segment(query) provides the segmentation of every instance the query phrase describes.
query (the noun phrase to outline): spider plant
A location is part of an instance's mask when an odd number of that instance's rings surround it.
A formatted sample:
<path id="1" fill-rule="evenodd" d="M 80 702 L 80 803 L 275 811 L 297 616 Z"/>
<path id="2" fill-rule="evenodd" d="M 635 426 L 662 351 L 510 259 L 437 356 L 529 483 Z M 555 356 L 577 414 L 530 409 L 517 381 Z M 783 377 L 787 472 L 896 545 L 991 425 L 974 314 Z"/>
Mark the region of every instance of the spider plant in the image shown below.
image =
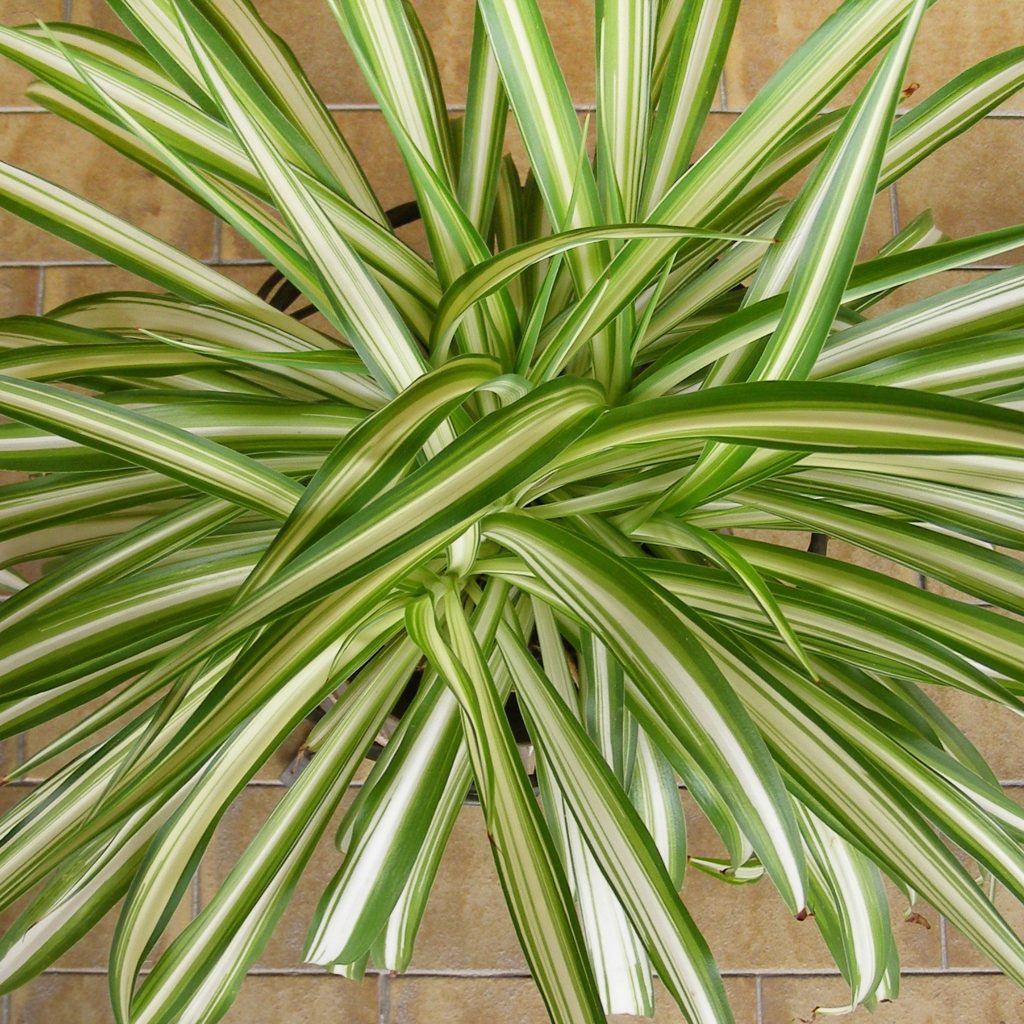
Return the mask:
<path id="1" fill-rule="evenodd" d="M 873 257 L 859 255 L 874 197 L 1024 86 L 1024 48 L 987 58 L 899 115 L 909 54 L 930 0 L 846 0 L 697 159 L 740 0 L 597 0 L 597 113 L 580 119 L 534 0 L 477 0 L 464 113 L 451 117 L 416 9 L 397 0 L 328 0 L 398 145 L 430 253 L 425 258 L 396 233 L 334 120 L 250 0 L 109 0 L 136 42 L 67 23 L 0 29 L 0 50 L 38 78 L 29 95 L 173 184 L 252 243 L 284 281 L 278 294 L 251 291 L 58 185 L 0 163 L 0 204 L 156 286 L 159 293 L 98 294 L 0 325 L 0 467 L 30 474 L 0 491 L 4 600 L 0 610 L 0 736 L 56 722 L 58 734 L 14 773 L 53 772 L 0 820 L 0 906 L 28 902 L 0 946 L 3 991 L 40 973 L 120 901 L 108 972 L 118 1024 L 218 1020 L 277 922 L 368 750 L 391 733 L 337 832 L 337 869 L 310 924 L 304 959 L 343 976 L 407 968 L 428 894 L 460 806 L 475 791 L 515 929 L 552 1021 L 571 1024 L 652 1011 L 652 972 L 693 1024 L 732 1020 L 715 960 L 686 908 L 684 870 L 710 872 L 725 883 L 775 885 L 793 915 L 812 915 L 858 1006 L 895 997 L 900 976 L 883 878 L 942 913 L 1007 975 L 1024 983 L 1024 948 L 975 875 L 1024 900 L 1024 817 L 971 743 L 932 701 L 939 686 L 1024 712 L 1024 575 L 1012 552 L 1024 550 L 1024 266 L 1014 265 L 908 303 L 898 288 L 1024 245 L 1024 226 L 949 240 L 923 211 Z M 307 763 L 210 901 L 142 972 L 227 808 L 285 739 L 320 707 Z M 827 538 L 842 540 L 956 588 L 961 601 L 828 556 Z M 722 839 L 722 851 L 687 851 L 679 784 Z M 829 104 L 861 69 L 871 73 L 851 107 Z M 511 119 L 530 168 L 504 154 Z M 286 301 L 301 295 L 320 319 L 288 316 Z M 18 567 L 39 559 L 46 572 L 30 583 Z"/>

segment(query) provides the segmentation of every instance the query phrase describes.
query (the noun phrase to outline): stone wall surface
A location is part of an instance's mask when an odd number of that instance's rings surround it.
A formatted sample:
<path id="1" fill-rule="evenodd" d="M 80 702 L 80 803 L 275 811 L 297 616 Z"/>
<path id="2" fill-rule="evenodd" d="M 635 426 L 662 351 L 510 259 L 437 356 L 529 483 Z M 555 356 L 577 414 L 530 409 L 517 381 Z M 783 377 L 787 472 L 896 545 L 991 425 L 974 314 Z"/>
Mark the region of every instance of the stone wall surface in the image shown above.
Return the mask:
<path id="1" fill-rule="evenodd" d="M 403 977 L 371 976 L 360 985 L 327 976 L 301 963 L 301 944 L 319 889 L 336 867 L 333 849 L 317 856 L 293 903 L 226 1019 L 233 1024 L 477 1024 L 542 1024 L 546 1016 L 525 968 L 493 869 L 478 806 L 464 807 L 428 908 L 412 970 Z M 0 66 L 0 158 L 52 178 L 255 288 L 267 271 L 247 245 L 176 191 L 25 100 L 26 75 L 7 63 Z M 724 970 L 738 1024 L 789 1024 L 810 1018 L 815 1006 L 843 1002 L 843 986 L 811 921 L 795 922 L 769 885 L 730 888 L 692 871 L 683 894 Z M 930 206 L 940 227 L 955 237 L 1024 221 L 1024 94 L 1020 94 L 879 197 L 869 225 L 864 252 L 874 252 L 900 226 Z M 905 972 L 902 999 L 872 1015 L 876 1024 L 917 1024 L 961 1020 L 998 1024 L 1024 1020 L 1024 993 L 999 975 L 943 920 L 923 909 L 922 923 L 906 923 L 896 895 L 892 901 Z M 385 205 L 406 200 L 411 193 L 395 147 L 324 0 L 253 0 L 261 13 L 290 43 L 345 132 Z M 145 283 L 7 214 L 0 212 L 0 316 L 44 311 L 87 292 L 146 287 Z M 708 145 L 734 120 L 782 60 L 837 6 L 838 0 L 744 0 L 732 51 L 702 144 Z M 942 0 L 925 19 L 909 77 L 921 86 L 911 104 L 978 60 L 1024 41 L 1024 0 Z M 0 1001 L 0 1024 L 109 1024 L 106 966 L 113 914 L 44 975 Z M 205 903 L 283 790 L 276 778 L 290 755 L 287 751 L 243 792 L 227 816 L 177 917 L 180 924 Z M 959 695 L 943 695 L 943 706 L 979 745 L 1014 798 L 1024 799 L 1024 725 Z M 541 0 L 581 117 L 594 103 L 592 0 Z M 415 0 L 436 51 L 449 104 L 456 110 L 465 97 L 473 0 Z M 0 25 L 60 18 L 119 32 L 118 23 L 102 0 L 0 0 Z M 0 744 L 0 774 L 52 738 L 53 729 L 41 728 L 17 743 Z M 945 274 L 923 286 L 930 292 L 1024 258 L 1020 250 L 994 262 Z M 829 553 L 907 576 L 905 571 L 847 546 L 835 545 Z M 708 830 L 688 807 L 692 850 L 714 853 Z M 662 991 L 656 1020 L 665 1024 L 682 1019 Z M 0 811 L 19 797 L 19 787 L 0 788 Z M 1009 919 L 1024 928 L 1024 911 L 1014 908 Z M 836 100 L 848 101 L 863 78 Z M 868 1021 L 862 1010 L 847 1020 Z"/>

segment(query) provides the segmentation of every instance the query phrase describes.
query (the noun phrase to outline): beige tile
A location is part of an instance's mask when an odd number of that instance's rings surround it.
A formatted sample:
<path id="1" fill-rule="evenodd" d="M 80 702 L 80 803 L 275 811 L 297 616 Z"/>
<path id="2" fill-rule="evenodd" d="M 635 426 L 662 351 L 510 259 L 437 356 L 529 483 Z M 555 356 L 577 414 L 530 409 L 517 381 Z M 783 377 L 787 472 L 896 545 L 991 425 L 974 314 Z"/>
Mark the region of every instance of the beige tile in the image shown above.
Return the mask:
<path id="1" fill-rule="evenodd" d="M 42 271 L 35 268 L 7 267 L 0 269 L 0 317 L 33 314 L 37 312 L 37 301 Z"/>
<path id="2" fill-rule="evenodd" d="M 272 272 L 272 268 L 263 262 L 259 264 L 228 264 L 216 266 L 216 270 L 233 281 L 243 285 L 254 293 L 258 292 L 260 287 Z"/>
<path id="3" fill-rule="evenodd" d="M 414 0 L 414 5 L 431 45 L 444 91 L 446 103 L 450 106 L 464 106 L 470 67 L 471 43 L 473 35 L 475 5 L 473 0 Z M 559 4 L 566 7 L 582 7 L 582 4 Z"/>
<path id="4" fill-rule="evenodd" d="M 50 1024 L 58 1020 L 74 1020 L 75 1024 L 112 1024 L 113 1016 L 111 1011 L 106 977 L 102 975 L 80 975 L 42 975 L 13 992 L 10 998 L 10 1024 Z"/>
<path id="5" fill-rule="evenodd" d="M 932 208 L 937 227 L 953 237 L 961 237 L 1024 222 L 1024 197 L 1019 186 L 1019 168 L 1024 160 L 1024 123 L 1015 119 L 987 119 L 945 146 L 901 179 L 897 187 L 901 220 L 904 224 L 925 209 Z M 997 263 L 1020 262 L 1024 257 L 1024 247 L 988 261 Z"/>
<path id="6" fill-rule="evenodd" d="M 835 3 L 823 3 L 818 0 L 749 0 L 742 4 L 724 71 L 727 101 L 730 108 L 744 109 L 772 75 L 821 24 L 836 7 Z M 848 102 L 856 92 L 848 87 L 834 103 Z"/>
<path id="7" fill-rule="evenodd" d="M 59 20 L 62 15 L 62 0 L 6 0 L 0 7 L 0 26 L 16 26 L 33 23 L 38 19 L 48 21 Z M 0 106 L 20 107 L 34 105 L 24 94 L 26 88 L 34 77 L 7 58 L 0 58 Z"/>
<path id="8" fill-rule="evenodd" d="M 79 194 L 191 255 L 207 258 L 212 252 L 213 217 L 155 176 L 118 155 L 97 139 L 50 114 L 3 114 L 4 124 L 0 157 Z M 82 250 L 12 215 L 0 213 L 0 261 L 70 260 L 83 258 Z"/>
<path id="9" fill-rule="evenodd" d="M 126 36 L 131 35 L 107 3 L 106 0 L 72 0 L 71 21 L 81 24 Z"/>
<path id="10" fill-rule="evenodd" d="M 830 968 L 834 965 L 811 917 L 798 922 L 788 910 L 770 881 L 765 879 L 747 886 L 732 886 L 691 868 L 687 873 L 682 893 L 683 901 L 707 941 L 721 970 L 804 968 Z"/>
<path id="11" fill-rule="evenodd" d="M 448 1024 L 469 1024 L 487 1020 L 488 1024 L 547 1024 L 548 1018 L 541 998 L 533 982 L 527 978 L 509 978 L 399 977 L 392 979 L 390 986 L 390 1011 L 387 1024 L 429 1024 L 443 1020 Z"/>
<path id="12" fill-rule="evenodd" d="M 384 117 L 379 111 L 340 111 L 335 114 L 335 119 L 360 163 L 371 185 L 385 208 L 407 201 L 413 197 L 413 191 L 397 145 Z"/>
<path id="13" fill-rule="evenodd" d="M 440 866 L 423 918 L 412 963 L 413 969 L 525 969 L 525 961 L 503 898 L 486 835 L 481 810 L 476 805 L 466 805 L 461 810 Z"/>
<path id="14" fill-rule="evenodd" d="M 376 102 L 326 2 L 298 3 L 294 0 L 259 0 L 258 9 L 270 28 L 285 40 L 323 101 L 332 105 Z M 448 105 L 461 106 L 465 101 L 473 26 L 474 0 L 414 0 L 414 4 L 434 53 Z M 594 18 L 592 4 L 584 0 L 544 0 L 542 12 L 574 103 L 589 104 L 594 102 Z M 103 0 L 74 0 L 74 20 L 113 31 L 122 31 L 118 20 L 108 11 Z"/>
<path id="15" fill-rule="evenodd" d="M 807 968 L 834 969 L 835 964 L 811 917 L 800 922 L 790 913 L 768 879 L 746 886 L 731 886 L 695 870 L 688 873 L 682 896 L 722 970 L 777 970 Z M 938 967 L 941 962 L 941 942 L 937 915 L 926 908 L 916 908 L 928 924 L 908 923 L 903 916 L 905 908 L 897 891 L 889 886 L 889 894 L 893 931 L 904 966 Z"/>
<path id="16" fill-rule="evenodd" d="M 1017 0 L 962 0 L 957 4 L 940 3 L 931 8 L 924 19 L 916 42 L 908 76 L 911 82 L 919 83 L 922 87 L 910 102 L 916 102 L 935 91 L 962 71 L 1024 39 L 1024 6 Z M 1024 111 L 1024 96 L 1018 93 L 996 108 L 1002 111 Z"/>
<path id="17" fill-rule="evenodd" d="M 950 1021 L 974 1021 L 987 1024 L 1008 1024 L 1020 1020 L 1024 1007 L 1024 993 L 1012 982 L 1002 977 L 970 976 L 913 975 L 901 979 L 901 993 L 896 1002 L 882 1005 L 872 1014 L 863 1009 L 840 1019 L 855 1024 L 935 1024 Z M 849 994 L 840 978 L 804 977 L 766 977 L 763 982 L 764 1018 L 766 1024 L 800 1024 L 811 1019 L 815 1007 L 842 1004 Z"/>
<path id="18" fill-rule="evenodd" d="M 927 687 L 928 694 L 978 748 L 998 778 L 1005 780 L 1016 780 L 1024 778 L 1024 719 L 1003 707 L 951 688 L 939 687 Z"/>
<path id="19" fill-rule="evenodd" d="M 788 909 L 768 878 L 743 886 L 730 885 L 692 868 L 687 872 L 682 897 L 723 971 L 807 969 L 834 969 L 835 965 L 811 917 L 798 921 Z M 925 908 L 917 908 L 933 927 L 907 923 L 904 919 L 905 902 L 893 886 L 888 889 L 894 933 L 904 967 L 938 967 L 941 962 L 941 943 L 937 916 Z M 704 817 L 687 797 L 683 802 L 686 809 L 689 853 L 701 856 L 722 856 L 722 844 Z"/>
<path id="20" fill-rule="evenodd" d="M 811 536 L 807 531 L 795 530 L 770 530 L 738 529 L 733 532 L 737 537 L 799 550 L 806 550 Z"/>
<path id="21" fill-rule="evenodd" d="M 902 969 L 915 968 L 934 969 L 940 967 L 942 960 L 941 916 L 929 905 L 920 900 L 910 907 L 904 894 L 886 878 L 884 882 L 889 902 L 894 937 Z"/>
<path id="22" fill-rule="evenodd" d="M 547 1024 L 548 1019 L 539 993 L 531 979 L 502 977 L 431 977 L 399 976 L 390 982 L 390 1013 L 386 1024 L 429 1024 L 443 1020 L 455 1024 L 483 1021 L 493 1024 Z M 749 978 L 727 978 L 724 984 L 738 1024 L 753 1024 L 756 1013 L 755 982 Z M 609 1024 L 627 1024 L 651 1021 L 655 1024 L 680 1024 L 685 1020 L 662 984 L 655 982 L 655 1015 L 651 1019 L 622 1014 L 609 1017 Z"/>
<path id="23" fill-rule="evenodd" d="M 540 5 L 556 56 L 564 74 L 573 102 L 577 104 L 593 104 L 595 97 L 594 71 L 595 61 L 595 34 L 593 4 L 587 0 L 550 0 Z"/>
<path id="24" fill-rule="evenodd" d="M 964 0 L 956 4 L 938 4 L 926 14 L 918 37 L 907 74 L 907 83 L 920 86 L 910 103 L 919 102 L 964 69 L 1011 46 L 1013 40 L 1024 37 L 1024 8 L 1015 0 Z M 818 27 L 839 4 L 817 0 L 747 0 L 742 4 L 734 38 L 725 69 L 727 96 L 730 107 L 744 108 L 783 63 Z M 864 71 L 832 101 L 835 106 L 851 102 L 868 78 Z M 1021 110 L 1020 94 L 1003 105 L 1004 110 Z"/>
<path id="25" fill-rule="evenodd" d="M 265 0 L 258 8 L 268 25 L 286 41 L 323 101 L 330 104 L 360 104 L 377 102 L 372 90 L 364 77 L 327 3 L 305 4 L 298 18 L 294 0 Z M 473 3 L 469 0 L 451 0 L 445 3 L 432 0 L 415 4 L 434 51 L 448 104 L 463 103 L 468 69 L 473 20 Z"/>
<path id="26" fill-rule="evenodd" d="M 222 1019 L 224 1024 L 320 1024 L 324 1022 L 343 1022 L 347 1024 L 377 1024 L 379 1019 L 378 1000 L 378 981 L 374 976 L 359 983 L 328 975 L 314 975 L 297 977 L 251 976 L 247 977 L 232 1008 Z"/>
<path id="27" fill-rule="evenodd" d="M 725 990 L 737 1024 L 753 1024 L 756 1018 L 757 1008 L 756 981 L 751 977 L 734 977 L 724 978 Z M 646 1018 L 627 1014 L 612 1015 L 608 1017 L 609 1024 L 642 1024 L 647 1021 L 653 1021 L 653 1024 L 684 1024 L 686 1019 L 663 984 L 656 980 L 654 984 L 654 1018 Z"/>
<path id="28" fill-rule="evenodd" d="M 324 103 L 375 103 L 372 92 L 363 77 L 328 3 L 306 3 L 298 10 L 294 0 L 264 0 L 257 9 L 271 29 L 280 35 L 293 51 L 300 65 Z"/>
<path id="29" fill-rule="evenodd" d="M 249 242 L 228 225 L 223 225 L 221 231 L 221 258 L 228 260 L 264 260 L 263 255 Z"/>
<path id="30" fill-rule="evenodd" d="M 376 1024 L 378 1017 L 376 978 L 359 984 L 328 976 L 307 977 L 250 977 L 246 979 L 234 1004 L 223 1020 L 227 1024 L 280 1024 L 283 1020 L 293 1024 L 319 1024 L 323 1021 L 343 1020 L 348 1024 Z M 112 1024 L 106 976 L 94 975 L 43 975 L 12 994 L 10 1024 L 53 1024 L 57 1021 L 72 1021 L 76 1024 Z"/>
<path id="31" fill-rule="evenodd" d="M 73 300 L 97 293 L 115 291 L 139 291 L 154 292 L 162 289 L 125 270 L 104 264 L 79 266 L 51 266 L 46 268 L 43 293 L 43 309 L 48 312 Z"/>
<path id="32" fill-rule="evenodd" d="M 17 804 L 35 787 L 31 784 L 18 781 L 14 783 L 6 783 L 0 784 L 0 817 Z"/>
<path id="33" fill-rule="evenodd" d="M 27 796 L 35 788 L 33 784 L 19 781 L 13 783 L 0 785 L 0 818 Z"/>
<path id="34" fill-rule="evenodd" d="M 302 952 L 310 922 L 321 894 L 340 866 L 341 858 L 334 846 L 334 835 L 339 814 L 326 832 L 292 896 L 286 912 L 280 920 L 255 966 L 262 969 L 275 970 L 293 970 L 304 966 Z M 200 870 L 200 893 L 204 905 L 214 897 L 218 888 L 285 792 L 284 786 L 253 786 L 244 790 L 225 814 L 203 860 Z"/>

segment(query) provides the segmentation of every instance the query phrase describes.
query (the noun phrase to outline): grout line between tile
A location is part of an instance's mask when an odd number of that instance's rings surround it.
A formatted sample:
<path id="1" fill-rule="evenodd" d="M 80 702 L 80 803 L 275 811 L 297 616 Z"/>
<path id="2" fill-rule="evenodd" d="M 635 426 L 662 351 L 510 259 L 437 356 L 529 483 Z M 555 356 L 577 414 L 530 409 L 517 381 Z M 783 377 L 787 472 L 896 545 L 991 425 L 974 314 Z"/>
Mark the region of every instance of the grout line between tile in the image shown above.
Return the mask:
<path id="1" fill-rule="evenodd" d="M 334 102 L 325 104 L 326 108 L 331 111 L 358 111 L 378 112 L 381 110 L 380 105 L 372 102 L 364 103 L 352 103 Z"/>
<path id="2" fill-rule="evenodd" d="M 0 269 L 63 268 L 97 268 L 113 266 L 109 262 L 98 260 L 60 260 L 28 260 L 20 261 L 0 259 Z M 264 259 L 256 257 L 228 259 L 212 257 L 198 261 L 208 266 L 238 267 L 251 266 L 257 267 L 271 265 Z M 1021 263 L 970 263 L 948 269 L 953 271 L 974 272 L 978 273 L 1005 270 L 1021 266 Z"/>
<path id="3" fill-rule="evenodd" d="M 837 969 L 819 968 L 797 968 L 773 968 L 727 969 L 721 972 L 723 977 L 741 977 L 762 978 L 785 977 L 805 977 L 838 978 L 843 976 Z M 937 967 L 901 967 L 901 976 L 917 976 L 924 977 L 950 975 L 967 976 L 1001 977 L 1002 973 L 997 967 L 961 967 L 951 966 L 947 968 Z"/>
<path id="4" fill-rule="evenodd" d="M 219 217 L 214 217 L 214 225 L 211 254 L 211 263 L 221 263 L 223 229 L 224 223 Z"/>
<path id="5" fill-rule="evenodd" d="M 901 220 L 896 189 L 896 185 L 894 184 L 888 187 L 889 204 L 893 235 L 897 235 L 901 229 Z"/>
<path id="6" fill-rule="evenodd" d="M 764 981 L 765 977 L 837 977 L 839 972 L 829 968 L 728 969 L 722 972 L 725 977 L 752 977 L 755 983 L 756 1024 L 765 1024 Z M 945 975 L 989 977 L 1000 975 L 996 969 L 980 967 L 951 967 L 949 961 L 948 926 L 944 917 L 939 917 L 940 967 L 905 967 L 900 974 L 930 977 Z M 45 295 L 45 275 L 47 267 L 81 267 L 110 265 L 101 261 L 44 261 L 0 262 L 0 268 L 36 268 L 38 272 L 35 300 L 36 313 L 42 313 Z M 406 975 L 410 977 L 493 978 L 521 978 L 530 976 L 520 969 L 412 969 Z M 211 259 L 202 262 L 219 266 L 267 266 L 266 261 L 259 259 L 222 260 L 222 222 L 215 220 Z M 377 973 L 378 995 L 378 1024 L 388 1024 L 391 1018 L 391 977 L 388 971 Z M 323 972 L 314 968 L 255 968 L 250 975 L 273 977 L 318 976 Z M 371 103 L 328 103 L 327 109 L 339 112 L 379 112 L 379 105 Z M 893 234 L 902 230 L 896 184 L 888 189 Z M 53 968 L 43 973 L 51 975 L 105 975 L 107 970 L 100 968 Z M 742 109 L 729 107 L 724 73 L 719 82 L 719 113 L 742 114 Z M 46 113 L 44 108 L 32 106 L 0 106 L 0 115 Z M 201 902 L 200 879 L 197 871 L 191 886 L 191 909 L 193 916 L 199 913 Z M 986 118 L 997 120 L 1024 120 L 1024 112 L 1011 111 L 993 111 Z M 1006 269 L 1014 264 L 971 265 L 957 269 L 978 273 Z M 11 996 L 0 998 L 0 1024 L 11 1024 Z M 16 761 L 23 764 L 26 756 L 26 735 L 20 734 L 16 742 Z M 1000 780 L 1008 788 L 1024 788 L 1024 779 Z M 274 780 L 256 780 L 249 785 L 260 788 L 279 786 Z M 72 17 L 72 0 L 63 0 L 63 18 Z M 580 112 L 593 112 L 595 104 L 580 104 L 575 107 Z M 463 105 L 448 105 L 448 111 L 458 113 L 465 109 Z M 923 576 L 917 584 L 925 588 Z"/>
<path id="7" fill-rule="evenodd" d="M 1009 110 L 1005 111 L 993 111 L 985 115 L 981 120 L 1024 120 L 1024 111 Z M 743 113 L 746 108 L 740 107 L 730 107 L 718 112 L 724 113 L 739 114 Z M 834 113 L 838 110 L 844 108 L 836 107 L 826 107 L 820 112 L 824 114 Z M 903 115 L 908 113 L 914 108 L 902 108 L 897 111 L 897 116 Z"/>
<path id="8" fill-rule="evenodd" d="M 323 105 L 329 112 L 352 113 L 381 113 L 381 108 L 377 103 L 339 102 L 328 102 Z M 33 104 L 9 104 L 0 106 L 0 114 L 51 114 L 59 116 L 43 107 Z M 574 103 L 574 109 L 580 113 L 593 113 L 596 109 L 596 102 Z M 466 108 L 464 104 L 448 104 L 445 109 L 451 114 L 463 114 Z M 1024 119 L 1024 113 L 1016 114 L 1011 113 L 998 115 L 993 114 L 988 117 L 1007 117 Z M 742 109 L 730 108 L 720 110 L 716 108 L 715 112 L 737 114 L 742 113 Z"/>
<path id="9" fill-rule="evenodd" d="M 453 968 L 415 969 L 403 973 L 402 978 L 503 979 L 528 979 L 532 976 L 524 969 Z M 798 977 L 803 978 L 842 978 L 841 972 L 834 968 L 808 968 L 792 967 L 770 968 L 759 967 L 725 969 L 720 972 L 724 978 L 748 978 L 753 979 Z M 946 976 L 969 977 L 1004 977 L 997 967 L 951 966 L 946 967 L 903 967 L 900 972 L 902 977 L 939 977 Z M 273 977 L 324 977 L 325 971 L 317 967 L 287 968 L 267 968 L 255 967 L 248 972 L 248 976 Z M 108 972 L 106 967 L 81 967 L 73 968 L 51 967 L 42 972 L 45 976 L 105 976 Z M 366 973 L 368 977 L 379 977 L 390 972 L 369 968 Z M 148 974 L 148 968 L 139 973 Z"/>
<path id="10" fill-rule="evenodd" d="M 17 779 L 7 783 L 7 788 L 13 789 L 20 788 L 31 789 L 46 781 L 46 776 L 29 776 Z M 246 788 L 255 789 L 285 789 L 285 785 L 280 780 L 267 778 L 268 779 L 253 779 L 246 783 Z M 1024 788 L 1024 778 L 1007 778 L 998 780 L 1000 785 L 1006 788 Z M 350 789 L 360 789 L 364 784 L 364 780 L 353 780 L 350 784 Z M 25 753 L 17 753 L 18 763 L 22 763 L 25 759 Z M 473 806 L 478 806 L 478 802 L 468 798 L 467 803 Z M 685 791 L 686 787 L 682 783 L 679 787 L 681 791 Z M 25 738 L 23 734 L 16 738 L 20 740 Z"/>
<path id="11" fill-rule="evenodd" d="M 67 21 L 71 19 L 73 15 L 73 0 L 63 0 L 62 7 L 62 16 L 63 20 Z"/>

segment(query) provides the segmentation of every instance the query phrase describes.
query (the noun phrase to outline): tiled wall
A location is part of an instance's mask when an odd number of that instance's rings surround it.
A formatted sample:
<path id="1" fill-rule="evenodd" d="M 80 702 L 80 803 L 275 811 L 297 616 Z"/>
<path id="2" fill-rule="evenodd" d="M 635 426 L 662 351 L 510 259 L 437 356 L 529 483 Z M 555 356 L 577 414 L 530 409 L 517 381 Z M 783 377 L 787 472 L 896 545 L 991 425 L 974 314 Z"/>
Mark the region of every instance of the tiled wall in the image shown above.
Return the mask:
<path id="1" fill-rule="evenodd" d="M 229 1017 L 236 1024 L 321 1024 L 432 1024 L 436 1021 L 531 1024 L 544 1020 L 498 889 L 477 806 L 463 810 L 424 921 L 412 972 L 403 978 L 373 977 L 357 985 L 303 967 L 299 956 L 308 918 L 320 886 L 336 867 L 332 849 L 322 850 Z M 0 67 L 0 157 L 56 179 L 253 286 L 267 273 L 243 244 L 175 192 L 24 101 L 22 74 L 8 66 Z M 811 921 L 793 921 L 769 886 L 727 887 L 694 872 L 686 882 L 685 897 L 720 960 L 739 1024 L 783 1024 L 809 1018 L 815 1005 L 841 1003 L 845 992 Z M 955 236 L 1024 221 L 1024 95 L 1018 97 L 879 198 L 864 249 L 875 250 L 900 225 L 930 205 L 940 226 Z M 970 1020 L 994 1024 L 1024 1019 L 1024 994 L 992 971 L 964 940 L 924 907 L 922 923 L 906 923 L 893 899 L 905 970 L 903 999 L 872 1017 L 880 1024 Z M 290 41 L 350 139 L 386 204 L 410 197 L 396 152 L 322 0 L 255 0 L 260 11 Z M 146 287 L 133 277 L 0 213 L 0 315 L 42 311 L 89 291 Z M 744 0 L 736 40 L 705 142 L 721 133 L 775 67 L 835 6 L 834 0 Z M 961 69 L 1003 48 L 1024 42 L 1024 0 L 942 0 L 926 19 L 910 75 L 925 96 Z M 108 920 L 43 977 L 0 1001 L 0 1024 L 108 1024 L 105 971 L 112 920 Z M 277 778 L 288 752 L 241 795 L 225 820 L 177 917 L 184 922 L 209 896 L 281 793 Z M 942 703 L 980 746 L 1013 796 L 1024 798 L 1024 728 L 1003 714 L 948 693 Z M 543 0 L 544 8 L 580 111 L 593 107 L 591 0 Z M 419 0 L 418 6 L 437 50 L 450 104 L 457 108 L 464 94 L 472 0 Z M 0 0 L 0 23 L 64 17 L 109 29 L 116 24 L 102 0 Z M 46 736 L 30 735 L 20 744 L 0 745 L 0 770 L 37 749 Z M 689 814 L 692 850 L 713 853 L 713 841 L 695 814 Z M 999 263 L 943 275 L 923 288 L 947 287 Z M 880 561 L 835 544 L 830 553 L 878 566 Z M 679 1021 L 679 1014 L 661 997 L 657 1021 Z M 18 796 L 18 789 L 0 790 L 0 810 Z M 1010 910 L 1011 921 L 1024 929 L 1024 912 Z"/>

